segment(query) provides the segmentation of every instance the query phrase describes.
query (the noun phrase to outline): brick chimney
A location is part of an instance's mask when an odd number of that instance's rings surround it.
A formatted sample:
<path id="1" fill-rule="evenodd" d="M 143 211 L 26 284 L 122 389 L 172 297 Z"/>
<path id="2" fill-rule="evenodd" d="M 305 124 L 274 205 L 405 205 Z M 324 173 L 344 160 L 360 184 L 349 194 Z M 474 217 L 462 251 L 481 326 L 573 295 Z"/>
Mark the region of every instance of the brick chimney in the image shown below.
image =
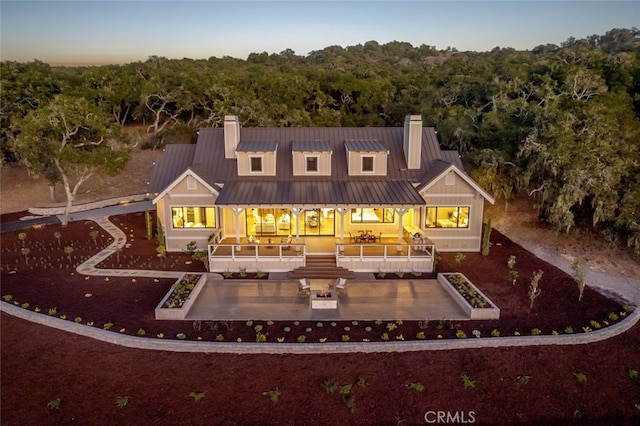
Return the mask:
<path id="1" fill-rule="evenodd" d="M 240 139 L 240 126 L 239 121 L 237 116 L 233 115 L 226 115 L 224 121 L 224 131 L 225 153 L 225 159 L 236 159 L 236 149 Z"/>
<path id="2" fill-rule="evenodd" d="M 421 165 L 422 125 L 422 119 L 420 115 L 408 115 L 405 117 L 403 139 L 403 148 L 408 169 L 420 169 Z"/>

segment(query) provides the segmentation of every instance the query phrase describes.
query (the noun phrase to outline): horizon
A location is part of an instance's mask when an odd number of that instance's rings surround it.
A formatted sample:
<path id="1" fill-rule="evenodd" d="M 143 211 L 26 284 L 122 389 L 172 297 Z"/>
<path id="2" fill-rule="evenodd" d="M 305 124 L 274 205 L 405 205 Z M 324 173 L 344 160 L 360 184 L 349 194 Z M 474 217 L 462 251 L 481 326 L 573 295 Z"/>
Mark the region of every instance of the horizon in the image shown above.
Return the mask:
<path id="1" fill-rule="evenodd" d="M 635 29 L 634 20 L 640 13 L 640 2 L 567 1 L 563 2 L 533 1 L 355 1 L 193 1 L 184 2 L 166 1 L 4 1 L 0 3 L 1 61 L 31 62 L 37 60 L 56 66 L 95 66 L 146 61 L 151 55 L 173 59 L 201 59 L 229 57 L 245 60 L 252 53 L 277 54 L 291 48 L 299 57 L 332 46 L 348 47 L 375 41 L 382 45 L 395 41 L 408 43 L 415 47 L 427 44 L 439 51 L 448 50 L 486 52 L 498 47 L 526 51 L 545 44 L 560 45 L 571 37 L 582 39 L 594 34 L 602 35 L 615 28 Z"/>

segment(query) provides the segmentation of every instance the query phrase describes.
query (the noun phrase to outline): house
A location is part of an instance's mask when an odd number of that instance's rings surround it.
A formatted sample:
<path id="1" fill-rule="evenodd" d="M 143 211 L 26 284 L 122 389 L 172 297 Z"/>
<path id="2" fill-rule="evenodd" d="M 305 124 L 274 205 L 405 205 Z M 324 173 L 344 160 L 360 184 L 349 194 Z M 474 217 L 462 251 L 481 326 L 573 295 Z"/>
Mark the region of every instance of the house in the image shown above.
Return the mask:
<path id="1" fill-rule="evenodd" d="M 404 127 L 371 128 L 243 128 L 236 116 L 226 116 L 223 128 L 201 128 L 196 145 L 169 145 L 154 171 L 150 185 L 159 223 L 164 227 L 167 251 L 182 251 L 191 240 L 201 249 L 208 248 L 212 270 L 239 269 L 270 271 L 289 270 L 304 264 L 306 256 L 322 253 L 335 253 L 338 263 L 353 270 L 431 270 L 434 251 L 480 251 L 484 201 L 493 203 L 494 199 L 465 173 L 457 151 L 441 150 L 434 128 L 423 127 L 421 115 L 406 116 Z"/>

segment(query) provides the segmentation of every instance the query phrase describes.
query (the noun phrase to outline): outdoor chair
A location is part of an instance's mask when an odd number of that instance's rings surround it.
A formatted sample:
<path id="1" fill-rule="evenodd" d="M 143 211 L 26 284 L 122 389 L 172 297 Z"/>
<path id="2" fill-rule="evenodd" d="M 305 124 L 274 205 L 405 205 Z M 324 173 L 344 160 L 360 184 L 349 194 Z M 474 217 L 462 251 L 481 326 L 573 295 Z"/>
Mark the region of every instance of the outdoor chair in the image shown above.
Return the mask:
<path id="1" fill-rule="evenodd" d="M 346 288 L 347 280 L 344 278 L 339 278 L 337 285 L 335 287 L 338 292 L 346 292 Z"/>
<path id="2" fill-rule="evenodd" d="M 290 243 L 291 245 L 292 237 L 290 234 L 287 238 L 281 238 L 281 244 L 283 244 L 282 250 L 290 250 L 291 248 Z"/>
<path id="3" fill-rule="evenodd" d="M 307 295 L 305 294 L 310 294 L 310 284 L 308 283 L 307 282 L 305 278 L 301 278 L 299 281 L 299 289 L 298 294 L 302 294 Z"/>

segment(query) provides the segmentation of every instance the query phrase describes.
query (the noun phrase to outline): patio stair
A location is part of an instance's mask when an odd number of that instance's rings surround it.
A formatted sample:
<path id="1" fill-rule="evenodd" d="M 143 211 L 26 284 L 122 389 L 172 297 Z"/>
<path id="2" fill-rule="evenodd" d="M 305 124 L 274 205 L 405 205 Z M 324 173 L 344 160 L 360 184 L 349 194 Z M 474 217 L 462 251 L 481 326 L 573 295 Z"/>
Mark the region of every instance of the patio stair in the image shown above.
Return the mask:
<path id="1" fill-rule="evenodd" d="M 355 273 L 352 271 L 336 265 L 336 258 L 332 255 L 308 255 L 306 258 L 306 265 L 295 269 L 289 273 L 289 278 L 344 278 L 351 279 L 355 278 Z"/>

